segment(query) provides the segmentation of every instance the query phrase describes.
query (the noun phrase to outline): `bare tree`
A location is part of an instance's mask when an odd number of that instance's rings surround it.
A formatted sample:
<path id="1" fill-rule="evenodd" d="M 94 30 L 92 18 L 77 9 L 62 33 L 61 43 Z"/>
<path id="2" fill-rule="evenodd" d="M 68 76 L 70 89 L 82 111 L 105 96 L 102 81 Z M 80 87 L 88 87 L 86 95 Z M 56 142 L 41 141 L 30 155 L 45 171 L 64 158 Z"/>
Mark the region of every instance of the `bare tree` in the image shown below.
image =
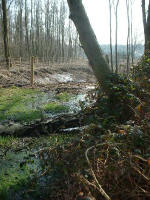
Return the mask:
<path id="1" fill-rule="evenodd" d="M 103 89 L 106 93 L 109 93 L 108 81 L 110 81 L 110 76 L 111 72 L 108 65 L 103 56 L 102 51 L 96 37 L 94 32 L 91 26 L 85 10 L 84 8 L 81 0 L 67 0 L 70 10 L 70 17 L 73 21 L 76 27 L 79 34 L 79 38 L 82 46 L 86 55 L 87 55 L 89 62 L 98 81 L 101 85 Z"/>
<path id="2" fill-rule="evenodd" d="M 131 18 L 130 22 L 131 32 L 130 38 L 132 39 L 130 39 L 131 43 L 131 62 L 133 67 L 134 61 L 134 45 L 133 30 L 133 6 L 134 0 L 130 0 L 131 5 L 130 8 L 130 20 Z"/>
<path id="3" fill-rule="evenodd" d="M 145 54 L 149 53 L 150 51 L 150 0 L 149 1 L 148 7 L 148 11 L 146 15 L 146 11 L 145 0 L 142 0 L 142 8 L 143 22 L 144 29 L 145 43 Z"/>
<path id="4" fill-rule="evenodd" d="M 28 21 L 28 13 L 27 0 L 25 0 L 25 28 L 26 34 L 25 38 L 27 39 L 25 39 L 27 46 L 28 47 L 26 47 L 28 55 L 30 54 L 30 50 L 29 41 L 29 36 L 28 23 L 29 19 Z"/>
<path id="5" fill-rule="evenodd" d="M 2 0 L 2 4 L 3 18 L 3 34 L 4 48 L 6 62 L 8 69 L 9 67 L 9 55 L 10 57 L 9 48 L 8 31 L 8 18 L 7 11 L 6 0 Z"/>
<path id="6" fill-rule="evenodd" d="M 115 17 L 116 26 L 115 35 L 115 58 L 116 68 L 115 72 L 118 73 L 118 12 L 119 0 L 117 0 L 115 5 L 115 3 L 114 3 Z"/>
<path id="7" fill-rule="evenodd" d="M 110 30 L 110 56 L 111 60 L 110 58 L 111 62 L 111 69 L 113 73 L 113 56 L 112 43 L 112 2 L 113 1 L 109 0 L 109 16 Z"/>
<path id="8" fill-rule="evenodd" d="M 126 4 L 127 16 L 128 26 L 127 41 L 127 74 L 129 74 L 129 70 L 130 60 L 130 9 L 129 0 L 126 0 Z"/>
<path id="9" fill-rule="evenodd" d="M 13 57 L 22 57 L 27 58 L 30 56 L 37 56 L 45 60 L 53 60 L 57 61 L 66 59 L 75 58 L 80 50 L 78 43 L 78 37 L 74 27 L 71 23 L 69 25 L 67 18 L 67 5 L 64 0 L 47 0 L 43 1 L 37 0 L 5 0 L 7 3 L 10 10 L 6 9 L 6 11 L 9 11 L 7 16 L 8 20 L 7 25 L 7 35 L 9 35 L 9 46 L 10 52 Z M 4 39 L 3 35 L 0 29 L 0 41 Z M 3 20 L 2 10 L 2 6 L 0 15 Z M 8 40 L 7 40 L 5 36 L 5 44 L 8 44 Z M 1 55 L 4 54 L 1 49 Z M 6 53 L 8 58 L 9 53 Z M 7 51 L 8 46 L 5 48 Z M 3 26 L 2 19 L 1 21 Z"/>

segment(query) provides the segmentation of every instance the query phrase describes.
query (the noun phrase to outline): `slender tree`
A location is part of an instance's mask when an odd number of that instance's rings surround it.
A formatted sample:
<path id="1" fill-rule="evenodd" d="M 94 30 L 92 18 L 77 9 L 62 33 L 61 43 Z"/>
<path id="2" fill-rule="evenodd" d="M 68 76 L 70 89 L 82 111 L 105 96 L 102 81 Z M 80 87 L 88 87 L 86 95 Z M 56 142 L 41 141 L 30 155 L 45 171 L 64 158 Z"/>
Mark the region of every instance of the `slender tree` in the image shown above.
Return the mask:
<path id="1" fill-rule="evenodd" d="M 109 16 L 110 30 L 110 56 L 111 60 L 110 58 L 111 62 L 111 69 L 113 73 L 113 56 L 112 43 L 112 2 L 113 1 L 109 0 Z"/>
<path id="2" fill-rule="evenodd" d="M 130 38 L 131 43 L 131 62 L 133 67 L 134 61 L 134 45 L 133 30 L 133 6 L 134 0 L 130 0 L 131 5 L 130 3 L 131 7 L 130 5 L 130 20 L 131 18 L 130 23 L 131 35 L 130 33 L 131 39 Z"/>
<path id="3" fill-rule="evenodd" d="M 29 36 L 28 23 L 29 19 L 28 21 L 28 13 L 27 0 L 25 0 L 25 33 L 26 31 L 25 38 L 26 44 L 27 44 L 26 48 L 27 50 L 27 54 L 30 55 L 30 51 L 29 40 Z"/>
<path id="4" fill-rule="evenodd" d="M 116 24 L 115 37 L 115 56 L 116 70 L 115 70 L 117 74 L 118 72 L 118 12 L 119 0 L 117 0 L 116 4 L 114 5 L 115 13 L 115 20 Z"/>
<path id="5" fill-rule="evenodd" d="M 129 0 L 126 0 L 126 5 L 127 17 L 128 25 L 127 40 L 127 74 L 129 74 L 130 59 L 130 9 Z"/>
<path id="6" fill-rule="evenodd" d="M 144 28 L 145 44 L 145 54 L 150 54 L 150 0 L 149 1 L 148 7 L 148 11 L 146 15 L 146 13 L 145 0 L 142 0 L 142 7 L 143 23 Z"/>
<path id="7" fill-rule="evenodd" d="M 3 18 L 3 34 L 4 48 L 6 62 L 8 69 L 9 67 L 9 55 L 10 57 L 9 48 L 8 31 L 8 18 L 7 11 L 6 0 L 2 0 L 2 4 Z"/>

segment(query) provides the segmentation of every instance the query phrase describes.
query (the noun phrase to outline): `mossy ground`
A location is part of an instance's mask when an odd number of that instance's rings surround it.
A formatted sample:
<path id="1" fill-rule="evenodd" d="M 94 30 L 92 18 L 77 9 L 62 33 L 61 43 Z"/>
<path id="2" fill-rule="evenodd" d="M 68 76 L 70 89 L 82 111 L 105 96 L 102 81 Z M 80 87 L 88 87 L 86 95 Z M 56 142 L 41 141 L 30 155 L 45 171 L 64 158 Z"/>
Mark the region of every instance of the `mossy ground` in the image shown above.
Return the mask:
<path id="1" fill-rule="evenodd" d="M 61 93 L 56 95 L 55 96 L 56 99 L 64 102 L 69 101 L 72 97 L 72 95 L 66 92 Z"/>
<path id="2" fill-rule="evenodd" d="M 42 169 L 40 163 L 39 158 L 35 158 L 35 156 L 33 156 L 33 152 L 38 151 L 43 148 L 48 150 L 49 149 L 60 145 L 64 145 L 71 141 L 74 136 L 69 135 L 65 135 L 61 134 L 63 135 L 57 135 L 45 136 L 37 138 L 28 138 L 24 139 L 12 137 L 0 137 L 0 150 L 1 148 L 0 155 L 2 152 L 2 159 L 0 156 L 0 199 L 5 200 L 10 199 L 10 193 L 16 194 L 17 193 L 22 190 L 25 190 L 26 187 L 28 191 L 30 190 L 32 191 L 32 195 L 36 197 L 37 196 L 39 195 L 38 186 L 38 184 L 33 184 L 33 189 L 31 185 L 31 178 L 33 178 L 33 174 L 41 176 L 40 175 L 40 170 Z M 5 153 L 4 153 L 6 149 L 10 149 Z M 15 200 L 15 196 L 11 199 Z M 26 198 L 25 196 L 21 199 Z"/>
<path id="3" fill-rule="evenodd" d="M 9 88 L 4 88 L 0 89 L 0 121 L 9 120 L 13 120 L 23 122 L 29 122 L 43 117 L 43 111 L 49 112 L 55 114 L 53 113 L 67 112 L 69 109 L 61 103 L 67 101 L 70 99 L 70 95 L 67 93 L 62 93 L 53 97 L 59 102 L 51 102 L 40 105 L 40 109 L 37 105 L 37 107 L 33 107 L 29 104 L 35 104 L 39 101 L 39 97 L 45 94 L 45 93 L 40 91 L 36 89 L 26 88 L 22 88 L 13 87 Z"/>
<path id="4" fill-rule="evenodd" d="M 49 103 L 44 106 L 44 110 L 48 112 L 55 113 L 65 112 L 69 111 L 69 108 L 66 106 L 56 102 L 52 102 L 50 103 Z"/>

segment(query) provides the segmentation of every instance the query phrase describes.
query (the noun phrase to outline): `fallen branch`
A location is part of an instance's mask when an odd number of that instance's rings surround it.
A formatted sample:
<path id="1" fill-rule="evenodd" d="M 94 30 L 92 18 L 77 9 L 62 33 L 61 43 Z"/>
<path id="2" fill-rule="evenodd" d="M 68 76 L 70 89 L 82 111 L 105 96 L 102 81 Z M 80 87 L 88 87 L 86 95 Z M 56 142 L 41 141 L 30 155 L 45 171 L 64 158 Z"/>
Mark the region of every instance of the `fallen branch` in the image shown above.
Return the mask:
<path id="1" fill-rule="evenodd" d="M 85 153 L 85 156 L 87 161 L 90 168 L 90 170 L 95 181 L 97 185 L 97 187 L 95 184 L 95 188 L 99 189 L 98 190 L 102 195 L 103 196 L 104 196 L 106 200 L 111 200 L 111 199 L 108 195 L 104 190 L 97 179 L 95 174 L 92 168 L 92 166 L 88 157 L 88 152 L 94 148 L 96 147 L 94 146 L 93 146 L 89 148 L 88 148 Z M 97 148 L 97 146 L 101 146 L 106 144 L 108 143 L 104 143 L 96 145 Z M 93 183 L 92 185 L 94 185 Z"/>

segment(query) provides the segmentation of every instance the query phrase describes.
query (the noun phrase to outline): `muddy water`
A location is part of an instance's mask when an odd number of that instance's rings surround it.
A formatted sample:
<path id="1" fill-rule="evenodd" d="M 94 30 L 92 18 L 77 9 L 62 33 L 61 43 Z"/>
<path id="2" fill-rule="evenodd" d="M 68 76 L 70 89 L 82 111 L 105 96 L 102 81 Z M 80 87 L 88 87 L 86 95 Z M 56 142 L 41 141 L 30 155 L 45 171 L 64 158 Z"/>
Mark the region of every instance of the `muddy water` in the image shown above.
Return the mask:
<path id="1" fill-rule="evenodd" d="M 41 188 L 41 193 L 43 188 L 47 188 L 47 184 L 49 184 L 55 179 L 53 170 L 49 174 L 44 176 L 42 175 L 45 167 L 41 161 L 40 153 L 44 150 L 48 151 L 49 149 L 59 145 L 67 143 L 72 139 L 72 135 L 62 135 L 60 136 L 55 135 L 51 136 L 48 136 L 36 138 L 31 138 L 17 139 L 17 143 L 12 146 L 0 148 L 0 200 L 35 200 L 39 199 L 38 189 Z M 36 186 L 31 190 L 29 186 L 36 176 Z M 4 154 L 4 150 L 8 147 L 8 151 Z M 4 190 L 7 195 L 6 196 L 2 196 Z M 5 183 L 8 183 L 6 188 Z M 27 191 L 31 191 L 31 193 Z"/>
<path id="2" fill-rule="evenodd" d="M 28 108 L 39 110 L 39 109 L 41 110 L 43 109 L 43 105 L 45 105 L 52 102 L 59 103 L 68 107 L 68 113 L 72 113 L 77 112 L 81 110 L 81 105 L 80 107 L 81 102 L 85 102 L 87 104 L 89 103 L 84 101 L 86 100 L 86 94 L 83 94 L 81 93 L 77 95 L 72 95 L 68 101 L 60 101 L 56 98 L 54 93 L 52 92 L 44 93 L 43 91 L 41 94 L 37 94 L 34 96 L 33 97 L 33 101 L 29 103 L 28 102 L 25 106 Z M 52 113 L 50 112 L 45 115 L 48 117 L 50 117 L 58 115 L 59 114 Z"/>

